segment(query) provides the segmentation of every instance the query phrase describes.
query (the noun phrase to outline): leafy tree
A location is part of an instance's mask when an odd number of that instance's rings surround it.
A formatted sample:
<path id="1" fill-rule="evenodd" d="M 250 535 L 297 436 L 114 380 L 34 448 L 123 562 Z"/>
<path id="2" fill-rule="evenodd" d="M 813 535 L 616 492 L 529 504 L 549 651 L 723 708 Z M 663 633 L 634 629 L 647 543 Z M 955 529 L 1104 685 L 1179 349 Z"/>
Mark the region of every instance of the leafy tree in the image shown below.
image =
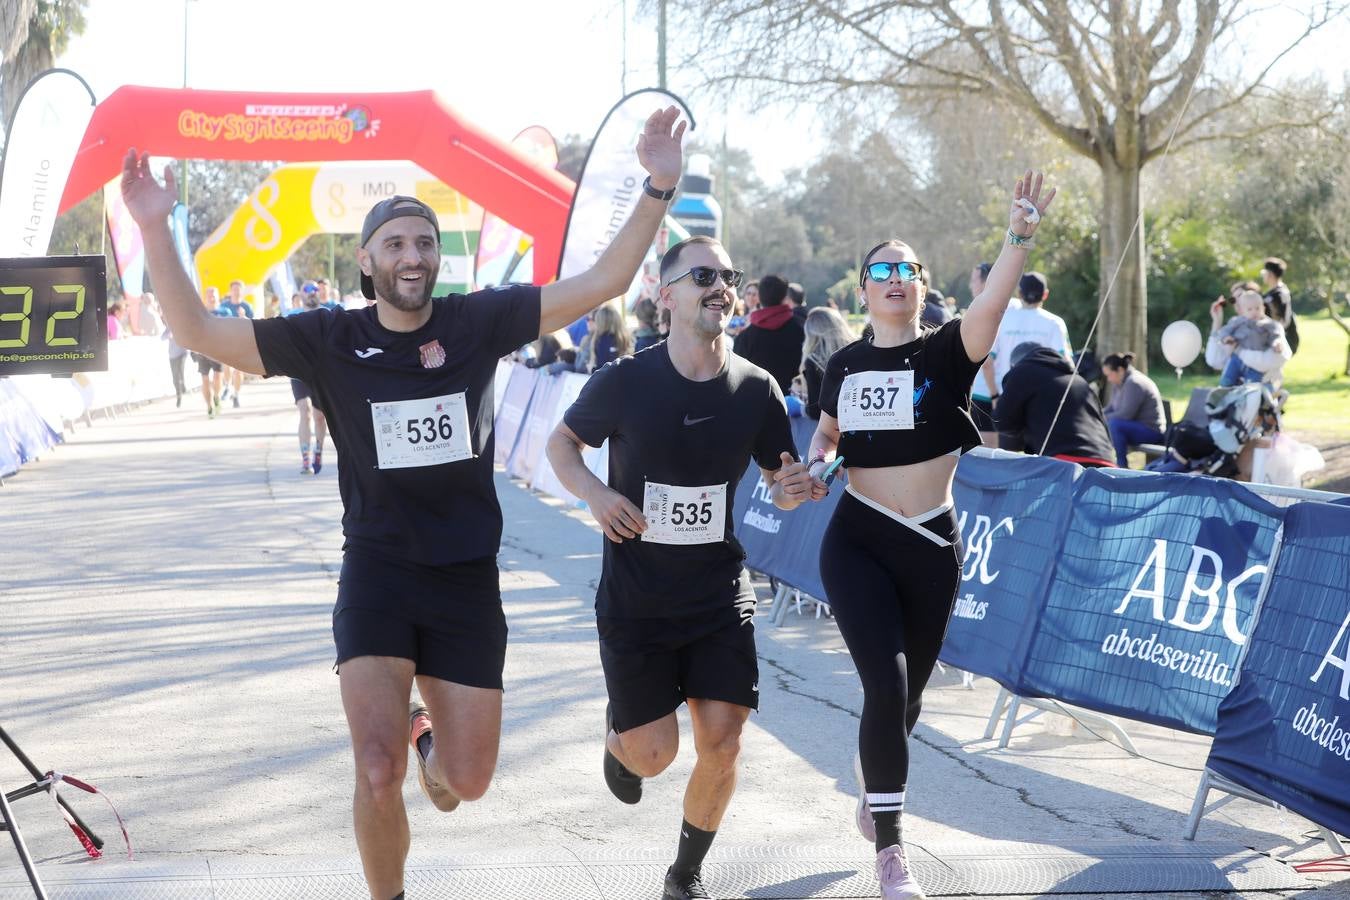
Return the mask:
<path id="1" fill-rule="evenodd" d="M 750 85 L 767 98 L 840 101 L 858 95 L 879 108 L 909 108 L 917 99 L 946 96 L 974 96 L 987 106 L 1011 108 L 1096 166 L 1102 199 L 1098 230 L 1101 260 L 1124 260 L 1101 326 L 1101 340 L 1108 346 L 1143 346 L 1147 324 L 1144 243 L 1134 226 L 1141 212 L 1141 172 L 1167 149 L 1238 135 L 1216 127 L 1226 114 L 1265 90 L 1270 67 L 1297 47 L 1303 38 L 1343 13 L 1342 0 L 1309 0 L 1304 32 L 1251 69 L 1225 78 L 1206 62 L 1229 44 L 1250 8 L 1240 0 L 1162 0 L 1148 5 L 1104 0 L 999 0 L 961 4 L 943 0 L 678 0 L 680 43 L 688 48 L 688 64 L 705 72 L 707 85 L 728 88 Z M 1308 124 L 1318 118 L 1288 104 L 1277 115 L 1237 134 Z"/>
<path id="2" fill-rule="evenodd" d="M 3 61 L 0 65 L 0 118 L 7 122 L 21 94 L 33 78 L 54 65 L 54 60 L 64 52 L 72 36 L 82 34 L 86 26 L 85 11 L 88 0 L 0 0 L 0 49 L 3 53 Z"/>

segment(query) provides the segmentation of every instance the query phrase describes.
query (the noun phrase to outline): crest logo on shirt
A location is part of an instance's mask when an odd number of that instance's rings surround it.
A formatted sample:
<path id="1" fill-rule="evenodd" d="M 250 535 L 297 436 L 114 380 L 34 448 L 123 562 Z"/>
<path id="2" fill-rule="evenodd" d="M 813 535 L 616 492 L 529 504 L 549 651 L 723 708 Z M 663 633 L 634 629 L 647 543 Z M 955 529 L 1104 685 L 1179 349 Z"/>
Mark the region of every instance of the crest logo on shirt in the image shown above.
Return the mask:
<path id="1" fill-rule="evenodd" d="M 433 369 L 441 367 L 446 361 L 446 354 L 438 340 L 434 340 L 419 346 L 422 368 Z"/>

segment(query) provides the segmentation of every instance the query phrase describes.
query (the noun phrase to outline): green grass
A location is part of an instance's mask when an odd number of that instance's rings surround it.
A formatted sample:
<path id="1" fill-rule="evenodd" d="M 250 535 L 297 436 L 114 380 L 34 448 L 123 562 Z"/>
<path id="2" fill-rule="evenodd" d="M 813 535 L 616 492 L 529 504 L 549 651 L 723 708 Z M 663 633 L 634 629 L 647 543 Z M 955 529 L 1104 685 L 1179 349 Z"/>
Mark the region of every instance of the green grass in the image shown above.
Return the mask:
<path id="1" fill-rule="evenodd" d="M 1345 374 L 1347 340 L 1345 332 L 1323 311 L 1316 316 L 1300 316 L 1298 323 L 1300 342 L 1299 351 L 1285 368 L 1284 387 L 1290 395 L 1285 409 L 1284 426 L 1286 430 L 1350 439 L 1350 379 Z M 1204 367 L 1202 358 L 1178 380 L 1173 372 L 1155 368 L 1150 374 L 1157 384 L 1164 398 L 1171 401 L 1175 418 L 1181 418 L 1193 387 L 1217 386 L 1218 374 Z M 1198 367 L 1205 369 L 1203 373 L 1191 373 Z"/>

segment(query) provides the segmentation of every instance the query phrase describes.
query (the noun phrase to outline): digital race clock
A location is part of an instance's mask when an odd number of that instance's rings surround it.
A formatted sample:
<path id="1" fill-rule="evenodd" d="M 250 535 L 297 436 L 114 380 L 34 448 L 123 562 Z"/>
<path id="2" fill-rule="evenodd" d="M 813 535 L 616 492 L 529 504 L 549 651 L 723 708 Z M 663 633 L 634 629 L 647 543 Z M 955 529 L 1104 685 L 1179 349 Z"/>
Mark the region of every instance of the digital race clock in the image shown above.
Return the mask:
<path id="1" fill-rule="evenodd" d="M 0 258 L 0 376 L 24 374 L 67 374 L 83 371 L 107 371 L 107 331 L 106 262 L 102 255 L 26 258 Z"/>

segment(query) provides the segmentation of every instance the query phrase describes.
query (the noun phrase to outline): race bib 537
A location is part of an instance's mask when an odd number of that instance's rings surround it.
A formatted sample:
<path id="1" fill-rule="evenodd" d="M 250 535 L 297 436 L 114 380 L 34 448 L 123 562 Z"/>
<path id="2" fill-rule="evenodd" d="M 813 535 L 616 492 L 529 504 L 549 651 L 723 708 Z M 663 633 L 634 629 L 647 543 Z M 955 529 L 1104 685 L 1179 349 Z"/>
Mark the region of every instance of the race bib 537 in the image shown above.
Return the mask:
<path id="1" fill-rule="evenodd" d="M 838 407 L 839 426 L 843 431 L 912 429 L 914 425 L 914 373 L 911 369 L 889 372 L 869 371 L 850 374 L 845 378 L 839 394 Z"/>

